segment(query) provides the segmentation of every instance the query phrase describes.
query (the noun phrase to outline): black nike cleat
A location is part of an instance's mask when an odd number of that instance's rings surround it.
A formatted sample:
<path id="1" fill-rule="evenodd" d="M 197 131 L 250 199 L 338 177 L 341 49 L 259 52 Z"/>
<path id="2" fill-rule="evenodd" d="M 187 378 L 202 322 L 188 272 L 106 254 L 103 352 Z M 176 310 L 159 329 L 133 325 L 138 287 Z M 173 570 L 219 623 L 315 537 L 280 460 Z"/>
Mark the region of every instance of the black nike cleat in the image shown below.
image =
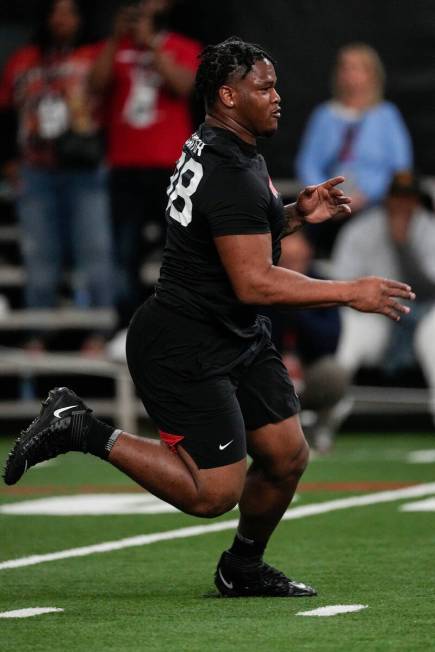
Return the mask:
<path id="1" fill-rule="evenodd" d="M 286 575 L 268 564 L 258 557 L 251 559 L 240 558 L 225 550 L 219 561 L 215 574 L 215 584 L 222 597 L 309 597 L 318 595 L 316 590 L 309 586 L 289 579 Z"/>
<path id="2" fill-rule="evenodd" d="M 50 390 L 46 400 L 42 404 L 39 416 L 24 430 L 20 434 L 6 462 L 3 476 L 6 485 L 14 485 L 28 469 L 43 461 L 50 459 L 69 451 L 76 451 L 87 452 L 86 443 L 84 437 L 89 421 L 88 415 L 92 412 L 74 392 L 65 387 Z"/>

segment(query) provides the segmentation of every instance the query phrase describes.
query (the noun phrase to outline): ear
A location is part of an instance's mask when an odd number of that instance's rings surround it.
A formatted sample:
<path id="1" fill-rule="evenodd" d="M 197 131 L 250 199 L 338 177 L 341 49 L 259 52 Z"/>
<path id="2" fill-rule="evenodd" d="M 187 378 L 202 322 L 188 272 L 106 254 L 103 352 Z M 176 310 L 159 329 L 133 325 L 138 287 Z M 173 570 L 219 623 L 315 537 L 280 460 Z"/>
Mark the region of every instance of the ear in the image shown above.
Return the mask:
<path id="1" fill-rule="evenodd" d="M 219 98 L 223 105 L 228 108 L 233 108 L 235 105 L 235 89 L 228 85 L 224 85 L 219 88 Z"/>

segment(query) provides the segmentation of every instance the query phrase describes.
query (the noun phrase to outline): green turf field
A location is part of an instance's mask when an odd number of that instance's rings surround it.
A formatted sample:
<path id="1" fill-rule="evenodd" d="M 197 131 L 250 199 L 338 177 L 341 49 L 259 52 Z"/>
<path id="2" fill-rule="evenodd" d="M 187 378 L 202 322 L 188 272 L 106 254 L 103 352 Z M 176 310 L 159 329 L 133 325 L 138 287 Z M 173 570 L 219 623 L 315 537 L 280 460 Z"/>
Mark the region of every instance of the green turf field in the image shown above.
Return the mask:
<path id="1" fill-rule="evenodd" d="M 341 435 L 333 455 L 311 461 L 293 509 L 300 511 L 301 517 L 282 522 L 269 547 L 266 559 L 298 580 L 313 584 L 320 593 L 316 599 L 217 599 L 212 579 L 216 559 L 233 537 L 230 529 L 127 547 L 99 554 L 95 553 L 7 569 L 3 562 L 122 540 L 146 534 L 176 531 L 194 525 L 208 526 L 237 517 L 237 511 L 215 521 L 195 519 L 179 513 L 82 515 L 16 515 L 0 512 L 0 612 L 50 606 L 65 611 L 26 618 L 0 619 L 0 651 L 95 651 L 184 650 L 188 651 L 271 650 L 354 652 L 435 650 L 435 511 L 400 511 L 402 505 L 435 499 L 435 485 L 424 490 L 420 497 L 396 498 L 404 485 L 435 483 L 435 456 L 414 451 L 435 451 L 434 435 Z M 72 454 L 28 472 L 16 488 L 0 487 L 0 507 L 57 496 L 109 494 L 135 501 L 145 499 L 130 481 L 108 465 L 88 456 Z M 368 605 L 363 611 L 327 617 L 302 617 L 295 614 L 326 605 Z M 374 501 L 372 505 L 357 505 L 338 510 L 333 500 L 371 495 Z M 303 516 L 302 507 L 321 504 L 330 511 Z M 0 458 L 2 464 L 12 440 L 0 439 Z M 377 502 L 380 492 L 390 491 L 388 502 Z"/>

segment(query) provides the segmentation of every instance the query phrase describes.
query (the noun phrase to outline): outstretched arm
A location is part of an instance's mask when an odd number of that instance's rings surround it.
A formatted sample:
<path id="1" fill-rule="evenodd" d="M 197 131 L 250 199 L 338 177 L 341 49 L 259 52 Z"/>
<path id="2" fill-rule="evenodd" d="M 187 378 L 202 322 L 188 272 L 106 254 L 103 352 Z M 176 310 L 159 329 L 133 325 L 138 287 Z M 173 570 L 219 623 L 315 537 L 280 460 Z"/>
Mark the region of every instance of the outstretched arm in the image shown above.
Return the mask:
<path id="1" fill-rule="evenodd" d="M 306 223 L 310 223 L 314 224 L 323 222 L 333 217 L 337 217 L 350 215 L 351 211 L 350 205 L 351 201 L 351 197 L 346 197 L 341 189 L 336 186 L 344 181 L 344 177 L 340 176 L 328 180 L 318 185 L 307 186 L 299 195 L 295 203 L 284 206 L 284 211 L 286 222 L 281 235 L 282 238 L 290 235 L 301 228 Z"/>
<path id="2" fill-rule="evenodd" d="M 255 235 L 228 235 L 215 237 L 216 246 L 223 265 L 228 275 L 236 295 L 242 303 L 257 305 L 287 305 L 295 307 L 309 307 L 329 305 L 340 305 L 352 307 L 358 311 L 379 313 L 385 315 L 394 321 L 398 321 L 401 315 L 409 313 L 409 308 L 401 304 L 398 299 L 411 300 L 415 298 L 410 286 L 399 282 L 377 277 L 367 277 L 349 281 L 334 281 L 313 279 L 293 271 L 272 265 L 271 256 L 271 234 L 257 234 Z"/>

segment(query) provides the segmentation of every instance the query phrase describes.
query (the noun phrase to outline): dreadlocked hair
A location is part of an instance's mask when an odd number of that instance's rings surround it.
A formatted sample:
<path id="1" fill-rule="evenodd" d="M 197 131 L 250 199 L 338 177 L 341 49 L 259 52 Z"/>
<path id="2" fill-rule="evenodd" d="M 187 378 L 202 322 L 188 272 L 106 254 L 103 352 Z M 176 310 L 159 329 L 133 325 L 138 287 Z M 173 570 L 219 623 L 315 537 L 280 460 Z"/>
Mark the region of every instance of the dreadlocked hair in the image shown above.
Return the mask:
<path id="1" fill-rule="evenodd" d="M 246 42 L 236 36 L 232 36 L 224 41 L 215 45 L 208 45 L 199 56 L 200 64 L 196 75 L 195 90 L 198 95 L 203 98 L 207 107 L 213 106 L 216 100 L 219 88 L 226 83 L 233 74 L 238 74 L 242 80 L 249 73 L 256 61 L 267 59 L 275 64 L 274 59 L 262 48 L 258 45 Z"/>

